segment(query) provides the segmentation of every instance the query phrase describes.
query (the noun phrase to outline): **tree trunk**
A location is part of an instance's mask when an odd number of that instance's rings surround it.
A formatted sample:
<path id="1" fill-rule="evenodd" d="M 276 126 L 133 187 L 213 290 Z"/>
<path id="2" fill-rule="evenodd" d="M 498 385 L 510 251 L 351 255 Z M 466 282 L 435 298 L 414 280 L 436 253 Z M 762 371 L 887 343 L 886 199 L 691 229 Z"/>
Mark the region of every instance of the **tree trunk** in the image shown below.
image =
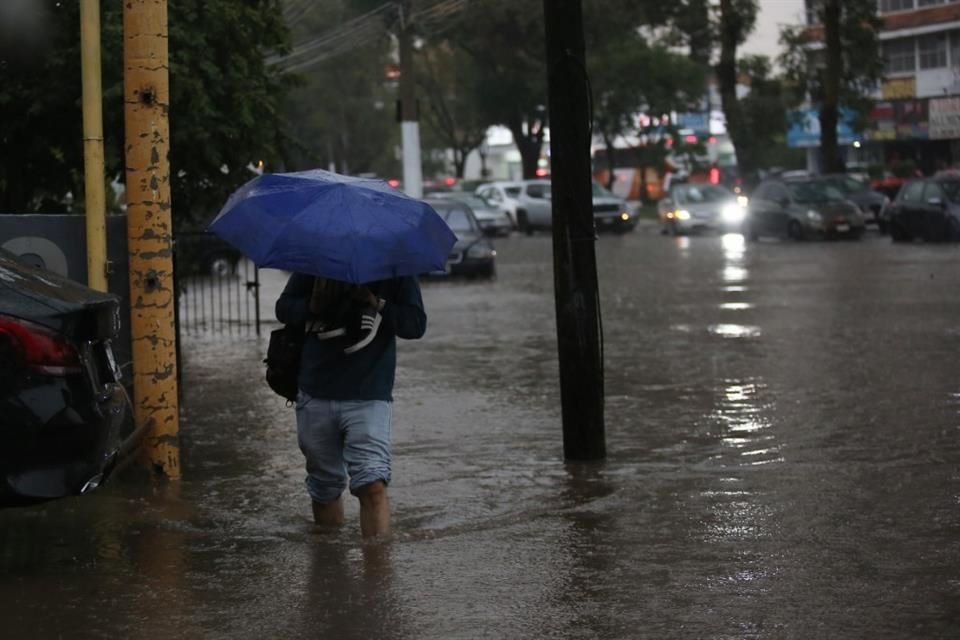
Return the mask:
<path id="1" fill-rule="evenodd" d="M 542 148 L 543 132 L 542 125 L 537 131 L 528 132 L 524 131 L 522 120 L 518 119 L 509 123 L 508 127 L 511 131 L 516 145 L 521 156 L 523 179 L 532 179 L 537 177 L 536 172 Z"/>
<path id="2" fill-rule="evenodd" d="M 455 176 L 459 179 L 463 179 L 466 160 L 469 151 L 461 148 L 454 148 L 454 154 Z"/>
<path id="3" fill-rule="evenodd" d="M 821 152 L 824 172 L 833 173 L 845 171 L 845 165 L 840 154 L 837 133 L 837 127 L 839 116 L 839 100 L 843 71 L 842 41 L 840 35 L 841 9 L 840 0 L 825 0 L 823 7 L 823 21 L 825 33 L 826 63 L 823 73 L 823 99 L 820 109 L 819 116 L 821 131 Z"/>
<path id="4" fill-rule="evenodd" d="M 733 5 L 733 0 L 720 0 L 721 13 L 720 36 L 721 47 L 720 58 L 716 71 L 727 130 L 736 153 L 739 173 L 742 179 L 748 176 L 753 172 L 752 160 L 750 156 L 748 127 L 736 92 L 737 78 L 736 54 L 742 28 L 741 21 Z"/>
<path id="5" fill-rule="evenodd" d="M 612 136 L 606 131 L 602 129 L 601 134 L 605 147 L 606 162 L 608 171 L 608 175 L 605 186 L 609 189 L 611 189 L 615 178 L 615 172 L 616 166 Z"/>

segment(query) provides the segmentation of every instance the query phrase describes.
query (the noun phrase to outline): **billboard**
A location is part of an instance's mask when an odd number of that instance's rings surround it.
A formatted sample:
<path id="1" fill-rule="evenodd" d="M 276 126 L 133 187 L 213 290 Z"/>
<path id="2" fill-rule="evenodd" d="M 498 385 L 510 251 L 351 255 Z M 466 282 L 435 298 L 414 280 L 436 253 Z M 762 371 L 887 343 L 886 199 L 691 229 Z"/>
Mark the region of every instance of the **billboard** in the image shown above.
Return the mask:
<path id="1" fill-rule="evenodd" d="M 787 143 L 789 147 L 798 148 L 820 147 L 820 131 L 819 110 L 810 108 L 796 109 L 788 113 L 788 120 Z M 837 129 L 838 145 L 851 145 L 858 137 L 853 129 L 857 113 L 851 109 L 841 108 L 838 119 Z"/>

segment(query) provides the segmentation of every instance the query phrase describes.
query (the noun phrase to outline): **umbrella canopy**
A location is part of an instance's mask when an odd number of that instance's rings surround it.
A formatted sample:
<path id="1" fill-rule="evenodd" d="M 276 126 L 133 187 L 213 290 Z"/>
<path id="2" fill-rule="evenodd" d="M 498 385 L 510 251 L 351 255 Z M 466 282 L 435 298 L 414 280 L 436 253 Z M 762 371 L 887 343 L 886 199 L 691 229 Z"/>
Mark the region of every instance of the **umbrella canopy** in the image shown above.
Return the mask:
<path id="1" fill-rule="evenodd" d="M 419 274 L 443 268 L 456 237 L 441 217 L 428 204 L 405 195 L 379 180 L 351 177 L 320 170 L 302 172 L 266 174 L 253 179 L 234 192 L 208 228 L 241 251 L 259 266 L 276 268 L 360 284 L 394 277 Z"/>

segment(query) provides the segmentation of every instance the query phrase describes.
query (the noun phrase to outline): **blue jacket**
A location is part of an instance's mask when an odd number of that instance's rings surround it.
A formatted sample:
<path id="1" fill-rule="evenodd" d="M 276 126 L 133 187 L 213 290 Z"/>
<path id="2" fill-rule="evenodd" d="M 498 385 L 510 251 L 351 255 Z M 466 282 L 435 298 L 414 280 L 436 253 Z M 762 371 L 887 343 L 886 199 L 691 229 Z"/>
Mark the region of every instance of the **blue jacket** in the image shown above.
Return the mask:
<path id="1" fill-rule="evenodd" d="M 344 337 L 321 340 L 309 333 L 304 345 L 299 382 L 300 389 L 314 398 L 333 400 L 380 400 L 391 401 L 396 369 L 396 338 L 417 339 L 425 335 L 426 319 L 419 285 L 415 277 L 404 277 L 365 285 L 386 302 L 381 310 L 382 321 L 375 338 L 369 345 L 351 354 L 342 353 L 351 341 Z M 276 316 L 282 323 L 302 328 L 312 317 L 308 309 L 314 277 L 293 273 L 276 304 Z"/>

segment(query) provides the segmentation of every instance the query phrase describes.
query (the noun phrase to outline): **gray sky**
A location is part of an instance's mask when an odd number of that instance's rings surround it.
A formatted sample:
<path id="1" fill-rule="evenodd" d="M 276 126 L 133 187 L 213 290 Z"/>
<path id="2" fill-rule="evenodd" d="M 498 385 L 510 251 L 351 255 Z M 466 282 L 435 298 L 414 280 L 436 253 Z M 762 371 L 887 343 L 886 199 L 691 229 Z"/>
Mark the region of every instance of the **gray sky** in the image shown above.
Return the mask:
<path id="1" fill-rule="evenodd" d="M 775 59 L 780 52 L 779 33 L 781 25 L 788 24 L 797 24 L 803 22 L 804 0 L 759 0 L 759 12 L 755 30 L 740 49 L 741 53 L 767 55 Z"/>

